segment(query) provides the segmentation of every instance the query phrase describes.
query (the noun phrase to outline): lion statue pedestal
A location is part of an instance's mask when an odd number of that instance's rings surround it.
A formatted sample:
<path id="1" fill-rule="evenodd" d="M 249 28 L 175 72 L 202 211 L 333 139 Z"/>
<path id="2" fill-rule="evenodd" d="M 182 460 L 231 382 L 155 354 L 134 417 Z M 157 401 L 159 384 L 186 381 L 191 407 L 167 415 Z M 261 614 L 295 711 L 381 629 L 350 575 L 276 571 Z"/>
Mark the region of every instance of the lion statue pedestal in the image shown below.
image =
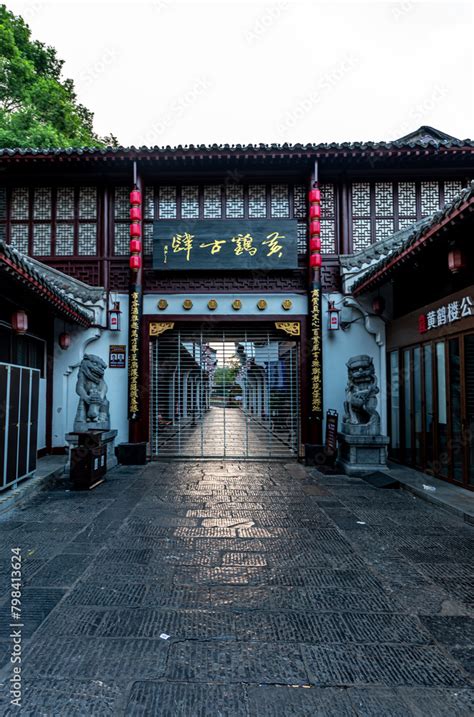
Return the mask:
<path id="1" fill-rule="evenodd" d="M 79 367 L 76 388 L 76 392 L 79 398 L 72 433 L 66 434 L 65 438 L 69 448 L 69 457 L 71 453 L 71 449 L 78 446 L 78 433 L 90 431 L 102 431 L 101 442 L 106 445 L 107 457 L 107 470 L 117 464 L 114 447 L 117 430 L 110 430 L 110 423 L 109 402 L 106 397 L 108 388 L 104 378 L 107 365 L 103 359 L 93 354 L 85 354 Z M 70 457 L 67 465 L 70 466 Z"/>
<path id="2" fill-rule="evenodd" d="M 339 456 L 338 463 L 348 475 L 354 475 L 386 469 L 388 438 L 380 433 L 380 416 L 376 409 L 378 400 L 377 396 L 379 392 L 372 358 L 366 355 L 359 355 L 350 358 L 347 363 L 348 377 L 344 407 L 345 412 L 342 422 L 341 431 L 338 435 L 339 445 Z"/>

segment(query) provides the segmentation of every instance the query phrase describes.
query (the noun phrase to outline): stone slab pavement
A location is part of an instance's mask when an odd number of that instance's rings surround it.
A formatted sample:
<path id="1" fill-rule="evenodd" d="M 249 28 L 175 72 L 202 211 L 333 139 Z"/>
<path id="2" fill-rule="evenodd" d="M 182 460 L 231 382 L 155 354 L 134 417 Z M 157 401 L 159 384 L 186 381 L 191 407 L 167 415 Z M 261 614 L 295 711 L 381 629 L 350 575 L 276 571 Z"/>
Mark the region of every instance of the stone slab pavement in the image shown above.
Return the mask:
<path id="1" fill-rule="evenodd" d="M 373 488 L 359 479 L 313 476 L 299 465 L 266 462 L 180 463 L 117 468 L 109 473 L 107 482 L 88 493 L 68 492 L 61 487 L 37 495 L 0 519 L 0 612 L 1 716 L 156 715 L 168 717 L 421 717 L 461 717 L 474 714 L 473 679 L 474 662 L 473 591 L 474 529 L 456 517 L 406 492 Z M 10 704 L 11 652 L 11 548 L 22 549 L 21 617 L 21 708 Z"/>

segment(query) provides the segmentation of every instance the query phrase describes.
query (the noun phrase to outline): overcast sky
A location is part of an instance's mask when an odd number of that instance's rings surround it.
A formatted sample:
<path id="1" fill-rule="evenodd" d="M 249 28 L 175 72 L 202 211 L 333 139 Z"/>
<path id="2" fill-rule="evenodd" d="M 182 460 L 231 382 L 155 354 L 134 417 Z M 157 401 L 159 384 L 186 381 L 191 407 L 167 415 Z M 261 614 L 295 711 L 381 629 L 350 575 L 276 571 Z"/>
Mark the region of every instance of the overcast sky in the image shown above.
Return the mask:
<path id="1" fill-rule="evenodd" d="M 400 2 L 321 2 L 313 0 L 239 0 L 187 1 L 182 0 L 82 1 L 5 0 L 8 7 L 29 22 L 34 38 L 54 46 L 65 63 L 64 74 L 74 80 L 80 101 L 95 113 L 95 130 L 101 134 L 114 133 L 123 145 L 155 145 L 200 143 L 305 142 L 395 139 L 426 123 L 462 138 L 474 136 L 473 67 L 473 3 L 408 0 Z"/>

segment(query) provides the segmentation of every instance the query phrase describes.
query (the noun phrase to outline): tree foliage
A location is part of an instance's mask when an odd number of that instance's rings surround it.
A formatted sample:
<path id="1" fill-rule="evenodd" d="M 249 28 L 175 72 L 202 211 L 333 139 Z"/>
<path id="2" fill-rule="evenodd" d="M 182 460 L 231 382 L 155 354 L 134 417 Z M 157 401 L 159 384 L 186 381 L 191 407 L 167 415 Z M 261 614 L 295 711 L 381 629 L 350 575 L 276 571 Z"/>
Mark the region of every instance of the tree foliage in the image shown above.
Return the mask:
<path id="1" fill-rule="evenodd" d="M 112 135 L 102 138 L 98 137 L 93 128 L 93 113 L 77 101 L 73 80 L 61 78 L 63 61 L 58 58 L 55 49 L 31 38 L 31 30 L 21 17 L 15 16 L 1 3 L 0 8 L 0 147 L 67 147 L 116 145 L 118 140 Z"/>

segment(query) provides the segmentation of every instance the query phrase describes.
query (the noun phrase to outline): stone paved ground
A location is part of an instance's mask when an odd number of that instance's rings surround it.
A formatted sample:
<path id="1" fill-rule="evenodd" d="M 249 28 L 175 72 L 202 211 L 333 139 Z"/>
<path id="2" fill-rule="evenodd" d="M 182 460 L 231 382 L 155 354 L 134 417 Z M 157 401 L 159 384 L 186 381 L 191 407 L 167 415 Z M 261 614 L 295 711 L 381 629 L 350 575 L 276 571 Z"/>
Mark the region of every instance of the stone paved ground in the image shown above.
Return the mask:
<path id="1" fill-rule="evenodd" d="M 23 552 L 23 709 L 9 707 L 5 689 L 0 706 L 1 715 L 98 715 L 157 715 L 169 717 L 263 717 L 292 715 L 318 717 L 457 717 L 474 714 L 473 686 L 473 529 L 450 515 L 405 493 L 375 489 L 359 480 L 336 477 L 309 480 L 301 466 L 263 463 L 160 464 L 114 470 L 107 482 L 91 493 L 48 492 L 0 520 L 1 650 L 4 687 L 9 677 L 8 604 L 9 550 L 19 545 Z"/>

